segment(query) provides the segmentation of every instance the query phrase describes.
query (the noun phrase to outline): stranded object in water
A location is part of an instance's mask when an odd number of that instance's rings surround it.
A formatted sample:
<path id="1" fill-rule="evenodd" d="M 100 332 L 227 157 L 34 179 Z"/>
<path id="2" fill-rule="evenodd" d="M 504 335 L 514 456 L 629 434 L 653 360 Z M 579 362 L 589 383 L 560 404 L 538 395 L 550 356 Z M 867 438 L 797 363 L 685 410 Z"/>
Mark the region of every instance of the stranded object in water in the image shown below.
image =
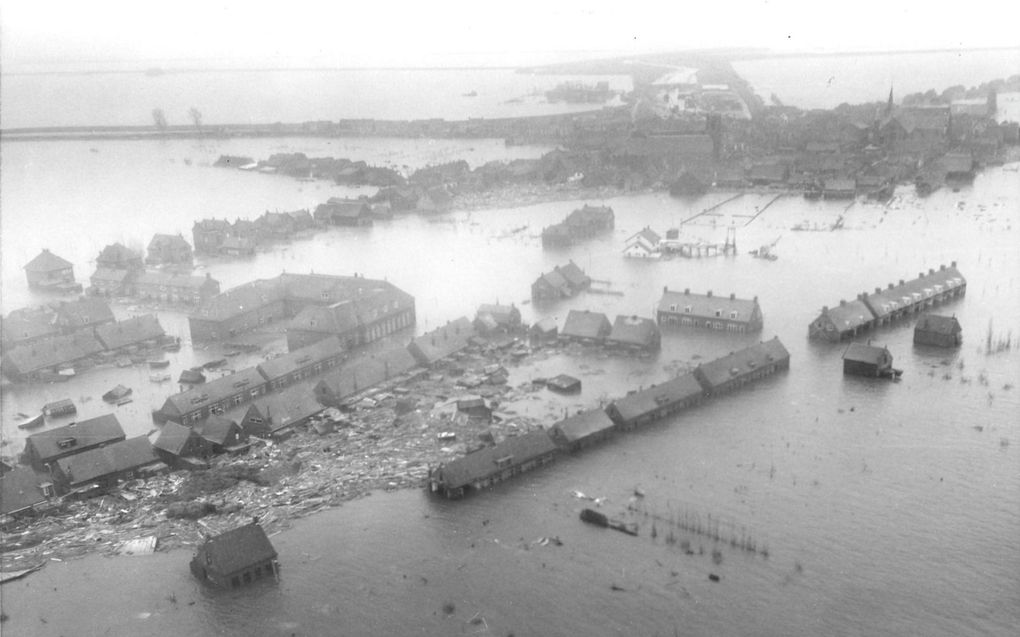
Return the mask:
<path id="1" fill-rule="evenodd" d="M 610 528 L 634 536 L 638 535 L 638 528 L 636 523 L 629 523 L 609 518 L 604 514 L 595 510 L 586 508 L 581 511 L 580 518 L 584 522 L 605 528 Z"/>

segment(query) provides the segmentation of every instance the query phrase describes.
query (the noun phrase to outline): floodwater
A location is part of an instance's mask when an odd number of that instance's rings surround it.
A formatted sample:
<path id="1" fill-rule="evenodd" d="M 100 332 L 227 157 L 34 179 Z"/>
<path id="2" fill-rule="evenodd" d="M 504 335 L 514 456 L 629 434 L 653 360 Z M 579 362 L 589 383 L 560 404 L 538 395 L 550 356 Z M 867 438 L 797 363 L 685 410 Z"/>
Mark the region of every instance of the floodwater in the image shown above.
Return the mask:
<path id="1" fill-rule="evenodd" d="M 300 521 L 273 539 L 283 566 L 283 581 L 242 593 L 217 593 L 202 588 L 189 576 L 187 550 L 134 559 L 93 557 L 58 563 L 4 588 L 5 634 L 290 634 L 741 635 L 893 634 L 1006 635 L 1020 622 L 1020 511 L 1019 326 L 1020 181 L 1014 165 L 990 169 L 957 193 L 946 188 L 921 201 L 904 187 L 890 205 L 781 199 L 749 225 L 744 225 L 773 195 L 748 194 L 683 226 L 685 236 L 720 242 L 733 224 L 740 253 L 733 257 L 632 262 L 620 255 L 627 237 L 647 225 L 662 232 L 730 195 L 720 192 L 690 201 L 650 193 L 605 200 L 616 212 L 615 232 L 559 253 L 541 249 L 539 231 L 583 202 L 561 202 L 382 222 L 369 229 L 338 228 L 245 261 L 200 263 L 226 287 L 286 269 L 384 277 L 416 296 L 419 332 L 468 313 L 482 302 L 515 302 L 528 321 L 578 308 L 650 316 L 664 286 L 759 298 L 766 318 L 762 334 L 748 337 L 687 331 L 666 334 L 662 353 L 654 360 L 555 355 L 512 370 L 511 383 L 567 371 L 585 383 L 580 397 L 533 395 L 505 407 L 553 422 L 567 409 L 590 407 L 762 338 L 778 335 L 792 353 L 790 371 L 462 501 L 437 501 L 418 490 L 379 494 Z M 256 216 L 266 209 L 312 206 L 342 189 L 208 166 L 219 152 L 263 156 L 273 149 L 324 151 L 322 140 L 235 140 L 210 146 L 113 142 L 9 144 L 3 155 L 4 310 L 32 302 L 16 264 L 47 245 L 74 261 L 79 278 L 87 277 L 99 248 L 115 239 L 139 246 L 156 230 L 186 231 L 203 216 Z M 960 318 L 966 341 L 958 351 L 915 348 L 909 322 L 877 331 L 871 338 L 889 347 L 904 375 L 899 383 L 843 378 L 839 346 L 808 342 L 807 325 L 821 306 L 955 260 L 969 283 L 966 297 L 938 310 Z M 4 386 L 5 455 L 22 447 L 9 415 L 66 395 L 79 401 L 79 418 L 109 409 L 95 397 L 119 381 L 135 388 L 135 402 L 117 411 L 130 436 L 149 431 L 148 411 L 175 389 L 145 382 L 143 370 L 113 368 L 89 371 L 69 383 L 42 387 Z M 723 542 L 681 530 L 639 515 L 639 538 L 582 525 L 575 490 L 607 499 L 603 511 L 622 515 L 637 486 L 647 495 L 637 504 L 665 519 L 716 519 Z M 528 301 L 530 283 L 540 272 L 571 258 L 616 295 L 587 294 L 550 308 L 535 309 Z M 360 139 L 337 155 L 391 158 L 397 165 L 429 163 L 434 147 Z M 187 346 L 172 359 L 171 373 L 218 354 Z M 53 235 L 26 241 L 10 229 L 31 228 L 45 214 Z M 472 141 L 479 162 L 519 150 Z M 747 250 L 776 241 L 777 262 L 752 259 Z M 187 336 L 183 315 L 159 311 L 169 332 Z M 768 558 L 730 545 L 747 537 L 768 548 Z M 985 353 L 989 331 L 994 342 L 1012 337 L 1008 351 Z M 825 231 L 842 213 L 846 229 Z M 118 306 L 118 314 L 141 313 L 146 308 Z M 537 543 L 556 535 L 563 546 Z M 440 155 L 466 150 L 443 146 Z M 792 231 L 799 224 L 821 231 Z"/>
<path id="2" fill-rule="evenodd" d="M 759 298 L 766 319 L 762 334 L 747 336 L 686 331 L 667 333 L 658 358 L 640 359 L 557 354 L 511 370 L 511 384 L 566 371 L 583 379 L 580 396 L 531 395 L 504 407 L 554 422 L 566 410 L 589 407 L 774 334 L 791 350 L 791 370 L 459 502 L 435 500 L 419 489 L 378 494 L 302 520 L 273 538 L 283 568 L 281 581 L 240 592 L 211 592 L 191 578 L 186 550 L 135 558 L 90 557 L 57 563 L 3 588 L 4 635 L 281 635 L 454 634 L 529 635 L 1012 635 L 1020 621 L 1020 348 L 1020 181 L 1015 164 L 989 169 L 957 193 L 945 188 L 922 200 L 903 187 L 890 205 L 781 199 L 748 226 L 749 217 L 773 196 L 750 193 L 682 227 L 687 237 L 719 242 L 735 226 L 738 256 L 653 262 L 629 261 L 620 255 L 627 237 L 647 225 L 661 233 L 730 195 L 722 192 L 689 201 L 648 193 L 606 200 L 617 213 L 614 233 L 562 252 L 543 251 L 538 234 L 584 202 L 562 202 L 384 221 L 369 229 L 334 229 L 244 261 L 200 261 L 197 273 L 209 272 L 226 287 L 285 270 L 385 277 L 417 297 L 418 333 L 473 311 L 481 302 L 516 302 L 528 321 L 578 308 L 650 316 L 664 286 Z M 256 217 L 265 210 L 289 210 L 364 191 L 210 167 L 219 153 L 264 157 L 282 151 L 341 156 L 408 168 L 463 157 L 472 163 L 542 154 L 547 148 L 506 148 L 497 140 L 452 141 L 287 139 L 198 142 L 61 142 L 5 144 L 0 157 L 2 311 L 45 300 L 28 293 L 20 267 L 46 246 L 74 262 L 79 281 L 89 276 L 100 248 L 115 240 L 142 249 L 154 232 L 184 232 L 201 217 Z M 957 351 L 913 347 L 910 322 L 875 331 L 870 338 L 889 347 L 904 378 L 896 383 L 842 377 L 839 346 L 808 342 L 807 326 L 821 307 L 954 260 L 968 280 L 968 295 L 936 311 L 960 318 L 965 342 Z M 80 419 L 110 410 L 97 397 L 118 382 L 134 387 L 134 402 L 116 410 L 130 436 L 149 431 L 148 412 L 175 388 L 147 383 L 147 369 L 94 369 L 63 385 L 2 387 L 3 456 L 14 455 L 24 444 L 10 417 L 65 395 L 78 401 Z M 547 309 L 528 302 L 530 283 L 543 271 L 571 258 L 618 295 L 587 294 Z M 637 487 L 646 495 L 633 505 L 661 519 L 634 515 L 642 530 L 634 537 L 581 524 L 575 491 L 606 499 L 601 510 L 623 517 Z M 171 373 L 223 354 L 186 344 L 171 360 Z M 710 515 L 721 541 L 677 528 L 668 520 L 709 521 Z M 160 320 L 171 334 L 187 336 L 184 314 L 159 310 Z M 755 260 L 746 251 L 774 241 L 778 261 Z M 104 121 L 146 124 L 144 110 Z M 768 556 L 740 549 L 729 540 L 768 547 Z M 120 317 L 150 311 L 143 306 L 117 305 Z M 842 214 L 844 230 L 826 231 Z"/>

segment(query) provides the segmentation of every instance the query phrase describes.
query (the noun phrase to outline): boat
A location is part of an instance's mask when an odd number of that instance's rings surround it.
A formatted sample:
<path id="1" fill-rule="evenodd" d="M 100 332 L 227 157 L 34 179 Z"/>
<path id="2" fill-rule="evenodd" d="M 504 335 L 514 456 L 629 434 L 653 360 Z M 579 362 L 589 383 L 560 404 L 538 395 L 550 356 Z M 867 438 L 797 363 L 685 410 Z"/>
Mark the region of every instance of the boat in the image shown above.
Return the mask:
<path id="1" fill-rule="evenodd" d="M 188 369 L 181 372 L 178 382 L 185 384 L 200 384 L 205 382 L 206 378 L 200 371 L 192 369 Z"/>
<path id="2" fill-rule="evenodd" d="M 128 404 L 133 402 L 133 399 L 129 397 L 126 397 L 116 401 L 116 406 L 120 406 Z"/>
<path id="3" fill-rule="evenodd" d="M 18 428 L 23 430 L 32 429 L 38 428 L 44 424 L 44 413 L 39 413 L 39 414 L 22 423 L 18 424 Z"/>
<path id="4" fill-rule="evenodd" d="M 70 399 L 63 399 L 47 404 L 43 407 L 43 412 L 46 416 L 53 417 L 75 414 L 77 410 L 74 402 Z"/>
<path id="5" fill-rule="evenodd" d="M 546 381 L 546 387 L 551 390 L 560 393 L 577 393 L 581 391 L 581 381 L 574 377 L 565 374 L 561 374 Z"/>
<path id="6" fill-rule="evenodd" d="M 170 362 L 169 360 L 149 360 L 148 365 L 150 369 L 160 369 L 165 368 L 169 366 Z"/>
<path id="7" fill-rule="evenodd" d="M 634 536 L 638 536 L 638 528 L 636 523 L 630 522 L 625 522 L 618 520 L 609 518 L 604 514 L 595 510 L 586 508 L 581 511 L 580 518 L 584 522 L 605 528 L 610 528 Z"/>
<path id="8" fill-rule="evenodd" d="M 102 395 L 102 399 L 106 402 L 116 403 L 120 404 L 120 401 L 131 394 L 133 390 L 122 385 L 118 385 Z"/>
<path id="9" fill-rule="evenodd" d="M 225 358 L 220 358 L 222 359 L 218 359 L 204 363 L 202 366 L 204 369 L 209 370 L 217 368 L 223 366 L 227 362 Z"/>
<path id="10" fill-rule="evenodd" d="M 152 382 L 160 383 L 168 381 L 171 379 L 171 375 L 168 373 L 153 373 L 155 374 L 150 374 L 149 379 Z"/>
<path id="11" fill-rule="evenodd" d="M 181 348 L 180 342 L 179 341 L 175 342 L 166 344 L 161 347 L 162 350 L 168 352 L 178 352 Z"/>

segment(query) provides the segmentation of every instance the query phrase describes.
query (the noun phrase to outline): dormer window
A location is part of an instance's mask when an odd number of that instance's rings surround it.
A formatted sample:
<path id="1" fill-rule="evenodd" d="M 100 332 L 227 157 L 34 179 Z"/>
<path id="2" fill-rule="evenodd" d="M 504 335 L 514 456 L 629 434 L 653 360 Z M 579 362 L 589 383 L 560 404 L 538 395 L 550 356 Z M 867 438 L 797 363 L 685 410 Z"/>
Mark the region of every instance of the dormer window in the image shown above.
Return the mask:
<path id="1" fill-rule="evenodd" d="M 738 318 L 738 311 L 734 311 L 736 310 L 730 312 L 729 318 L 734 320 Z"/>
<path id="2" fill-rule="evenodd" d="M 688 314 L 692 313 L 692 306 L 689 305 L 684 307 L 684 312 Z"/>
<path id="3" fill-rule="evenodd" d="M 722 315 L 722 310 L 720 309 L 716 309 L 714 315 L 715 313 L 715 317 L 721 317 Z"/>

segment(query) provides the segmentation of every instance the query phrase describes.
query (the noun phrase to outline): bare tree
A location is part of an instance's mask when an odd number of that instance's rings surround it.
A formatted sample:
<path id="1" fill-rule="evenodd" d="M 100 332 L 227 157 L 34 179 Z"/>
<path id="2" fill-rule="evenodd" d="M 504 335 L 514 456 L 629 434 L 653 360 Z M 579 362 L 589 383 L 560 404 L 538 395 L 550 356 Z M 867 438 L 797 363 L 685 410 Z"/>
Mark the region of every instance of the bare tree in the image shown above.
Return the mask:
<path id="1" fill-rule="evenodd" d="M 156 127 L 160 132 L 165 132 L 168 126 L 166 115 L 161 108 L 157 108 L 152 111 L 153 120 Z"/>
<path id="2" fill-rule="evenodd" d="M 196 129 L 201 129 L 202 123 L 202 114 L 196 107 L 192 107 L 189 111 L 189 116 L 193 123 Z"/>

